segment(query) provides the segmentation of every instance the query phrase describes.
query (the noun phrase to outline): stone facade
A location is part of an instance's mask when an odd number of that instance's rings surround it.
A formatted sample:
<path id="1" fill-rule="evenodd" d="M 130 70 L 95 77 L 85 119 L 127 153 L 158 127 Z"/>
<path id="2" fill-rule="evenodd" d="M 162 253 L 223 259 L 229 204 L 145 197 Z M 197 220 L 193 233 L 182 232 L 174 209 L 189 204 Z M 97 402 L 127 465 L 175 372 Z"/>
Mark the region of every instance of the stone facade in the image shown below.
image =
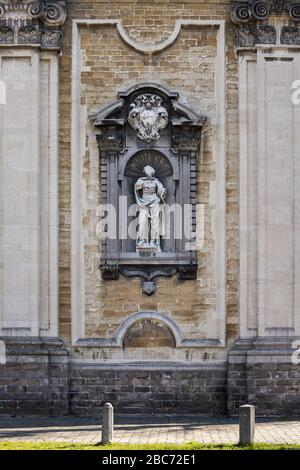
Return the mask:
<path id="1" fill-rule="evenodd" d="M 1 387 L 0 396 L 0 413 L 13 416 L 20 415 L 43 415 L 41 416 L 53 415 L 68 414 L 69 404 L 69 368 L 68 351 L 64 349 L 62 341 L 57 339 L 45 339 L 28 337 L 16 338 L 5 338 L 6 346 L 7 363 L 1 367 L 0 378 Z"/>
<path id="2" fill-rule="evenodd" d="M 149 367 L 128 366 L 124 368 L 112 368 L 74 367 L 72 371 L 70 390 L 70 413 L 77 415 L 99 415 L 104 402 L 108 401 L 116 404 L 116 412 L 122 414 L 162 414 L 185 413 L 224 414 L 226 410 L 226 371 L 222 367 L 192 368 L 181 369 L 166 366 L 165 368 L 153 366 L 149 371 Z"/>
<path id="3" fill-rule="evenodd" d="M 2 414 L 59 414 L 96 415 L 105 401 L 113 402 L 118 413 L 236 413 L 239 405 L 248 402 L 256 405 L 258 414 L 281 415 L 297 414 L 300 392 L 299 364 L 291 361 L 300 337 L 299 260 L 299 164 L 297 160 L 299 107 L 293 98 L 300 75 L 299 2 L 249 1 L 96 1 L 0 0 L 0 78 L 6 90 L 6 100 L 0 100 L 1 168 L 1 295 L 0 330 L 6 349 L 6 364 L 0 365 L 0 410 Z M 101 138 L 96 123 L 107 109 L 106 120 L 129 90 L 147 83 L 178 97 L 178 110 L 204 117 L 200 145 L 196 149 L 191 188 L 193 203 L 197 205 L 196 271 L 193 279 L 186 270 L 179 276 L 165 272 L 152 279 L 147 269 L 130 277 L 127 270 L 101 272 L 100 207 L 108 193 L 120 184 L 120 175 L 108 175 L 107 158 L 117 158 L 121 125 L 117 123 L 116 140 L 108 140 L 105 156 L 101 152 Z M 172 123 L 172 140 L 182 136 L 177 151 L 187 152 L 192 141 Z M 153 141 L 146 143 L 153 150 Z"/>

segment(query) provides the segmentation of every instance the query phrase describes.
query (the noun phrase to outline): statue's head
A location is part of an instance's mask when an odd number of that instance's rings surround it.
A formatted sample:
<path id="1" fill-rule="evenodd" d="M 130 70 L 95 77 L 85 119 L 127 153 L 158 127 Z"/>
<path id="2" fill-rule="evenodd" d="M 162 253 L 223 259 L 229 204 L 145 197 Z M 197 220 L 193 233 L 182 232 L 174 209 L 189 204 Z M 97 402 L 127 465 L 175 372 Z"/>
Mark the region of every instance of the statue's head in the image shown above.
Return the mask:
<path id="1" fill-rule="evenodd" d="M 145 166 L 143 170 L 145 175 L 150 178 L 153 178 L 155 173 L 155 171 L 150 165 L 146 165 L 148 166 Z"/>

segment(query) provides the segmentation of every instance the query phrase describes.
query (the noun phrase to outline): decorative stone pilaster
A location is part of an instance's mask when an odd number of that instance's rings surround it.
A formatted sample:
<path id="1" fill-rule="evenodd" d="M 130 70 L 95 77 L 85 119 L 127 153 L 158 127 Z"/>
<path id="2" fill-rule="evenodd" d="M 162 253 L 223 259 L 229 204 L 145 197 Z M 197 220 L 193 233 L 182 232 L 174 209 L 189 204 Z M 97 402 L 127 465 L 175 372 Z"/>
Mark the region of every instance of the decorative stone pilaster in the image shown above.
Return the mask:
<path id="1" fill-rule="evenodd" d="M 46 49 L 59 49 L 62 36 L 62 27 L 66 18 L 65 1 L 56 1 L 36 0 L 30 1 L 0 0 L 0 45 L 34 45 Z"/>
<path id="2" fill-rule="evenodd" d="M 3 281 L 1 294 L 0 319 L 0 334 L 4 336 L 51 336 L 55 337 L 58 333 L 58 106 L 59 102 L 58 89 L 59 55 L 63 27 L 66 18 L 65 1 L 27 0 L 0 0 L 0 79 L 6 91 L 6 101 L 0 108 L 0 178 L 3 183 L 0 204 L 0 276 Z"/>
<path id="3" fill-rule="evenodd" d="M 300 241 L 298 235 L 300 218 L 298 209 L 299 197 L 297 190 L 300 183 L 298 167 L 298 150 L 300 143 L 298 128 L 300 109 L 293 95 L 300 72 L 300 2 L 290 1 L 249 0 L 245 1 L 232 1 L 231 17 L 236 26 L 235 35 L 239 68 L 239 161 L 241 190 L 239 195 L 240 217 L 240 251 L 239 282 L 240 336 L 229 356 L 228 379 L 228 408 L 231 413 L 236 411 L 239 405 L 249 402 L 257 406 L 259 414 L 280 413 L 284 415 L 292 413 L 293 403 L 296 403 L 293 386 L 297 383 L 297 368 L 293 360 L 293 343 L 298 344 L 300 332 L 299 310 L 300 298 L 297 294 L 300 274 Z M 278 393 L 277 380 L 280 380 L 280 399 Z M 276 373 L 271 371 L 275 364 Z"/>
<path id="4" fill-rule="evenodd" d="M 300 1 L 282 0 L 277 1 L 265 0 L 233 0 L 231 3 L 231 16 L 232 20 L 237 26 L 234 33 L 236 46 L 242 48 L 252 48 L 259 44 L 273 44 L 296 45 L 300 45 L 300 32 L 299 28 L 300 16 Z M 283 23 L 277 28 L 271 18 L 276 16 L 282 16 L 284 19 Z"/>

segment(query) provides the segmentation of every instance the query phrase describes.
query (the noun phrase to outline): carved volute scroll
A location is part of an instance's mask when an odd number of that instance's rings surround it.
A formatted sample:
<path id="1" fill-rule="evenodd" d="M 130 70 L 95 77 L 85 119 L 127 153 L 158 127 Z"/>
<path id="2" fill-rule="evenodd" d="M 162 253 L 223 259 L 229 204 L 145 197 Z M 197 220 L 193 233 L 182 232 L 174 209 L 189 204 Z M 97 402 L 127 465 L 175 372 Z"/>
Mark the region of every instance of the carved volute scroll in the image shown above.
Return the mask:
<path id="1" fill-rule="evenodd" d="M 99 146 L 101 172 L 100 176 L 101 204 L 109 203 L 114 206 L 117 214 L 124 213 L 124 207 L 120 208 L 120 197 L 125 197 L 128 207 L 135 205 L 140 196 L 151 203 L 145 209 L 154 224 L 149 224 L 149 239 L 138 242 L 138 234 L 141 228 L 138 224 L 136 240 L 128 235 L 127 228 L 136 219 L 135 214 L 129 215 L 123 224 L 124 233 L 118 233 L 116 239 L 105 238 L 101 243 L 101 269 L 103 279 L 117 279 L 120 273 L 127 277 L 139 277 L 143 280 L 142 290 L 147 296 L 155 293 L 155 278 L 159 276 L 171 277 L 177 272 L 181 279 L 195 279 L 197 271 L 196 250 L 187 249 L 183 229 L 181 238 L 174 235 L 174 223 L 167 236 L 162 236 L 159 230 L 155 231 L 155 218 L 161 216 L 162 206 L 172 207 L 177 204 L 180 208 L 192 202 L 191 231 L 195 229 L 196 173 L 202 127 L 206 118 L 193 112 L 178 101 L 179 95 L 157 84 L 143 83 L 119 93 L 118 100 L 97 112 L 90 113 L 90 117 L 97 130 L 96 134 Z M 145 175 L 145 168 L 151 168 L 150 175 Z M 150 233 L 159 234 L 155 236 Z"/>
<path id="2" fill-rule="evenodd" d="M 240 48 L 252 48 L 260 44 L 271 44 L 269 45 L 279 44 L 300 46 L 300 29 L 299 25 L 300 19 L 300 2 L 291 0 L 233 0 L 231 3 L 231 16 L 232 20 L 237 26 L 234 33 L 236 46 Z M 274 25 L 269 22 L 270 18 L 274 16 L 281 16 L 286 18 L 289 23 L 281 25 L 280 32 L 280 37 Z"/>
<path id="3" fill-rule="evenodd" d="M 25 1 L 27 0 L 0 0 L 0 45 L 30 45 L 39 46 L 44 49 L 60 49 L 62 34 L 62 27 L 65 23 L 66 17 L 65 1 L 37 0 Z"/>

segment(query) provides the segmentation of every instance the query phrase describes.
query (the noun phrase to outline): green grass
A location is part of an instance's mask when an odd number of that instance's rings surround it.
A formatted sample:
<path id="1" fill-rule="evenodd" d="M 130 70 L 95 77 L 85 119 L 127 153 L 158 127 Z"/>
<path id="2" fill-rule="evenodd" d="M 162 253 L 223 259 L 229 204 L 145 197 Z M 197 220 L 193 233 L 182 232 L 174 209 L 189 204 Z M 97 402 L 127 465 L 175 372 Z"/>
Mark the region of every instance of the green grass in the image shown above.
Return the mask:
<path id="1" fill-rule="evenodd" d="M 0 442 L 0 450 L 94 450 L 98 451 L 117 450 L 300 450 L 300 445 L 288 444 L 271 444 L 257 443 L 252 446 L 241 446 L 233 444 L 203 444 L 195 442 L 191 442 L 180 445 L 181 444 L 149 444 L 145 445 L 123 444 L 98 445 L 94 444 L 80 444 L 41 442 L 22 442 Z"/>

